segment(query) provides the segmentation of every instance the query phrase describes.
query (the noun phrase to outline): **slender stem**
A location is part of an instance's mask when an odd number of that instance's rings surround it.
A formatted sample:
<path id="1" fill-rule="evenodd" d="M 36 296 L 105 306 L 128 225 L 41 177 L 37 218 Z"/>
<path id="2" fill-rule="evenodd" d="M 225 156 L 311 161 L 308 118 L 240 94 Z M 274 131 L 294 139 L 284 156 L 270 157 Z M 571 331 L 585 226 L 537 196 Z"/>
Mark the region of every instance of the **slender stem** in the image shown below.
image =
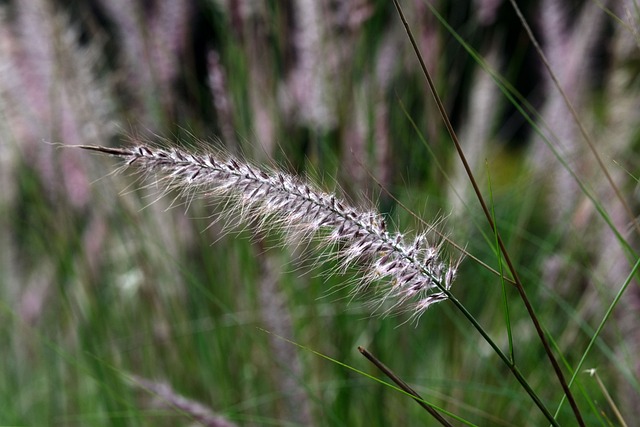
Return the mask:
<path id="1" fill-rule="evenodd" d="M 439 422 L 441 425 L 452 427 L 452 425 L 433 408 L 425 403 L 424 399 L 414 390 L 378 359 L 362 346 L 358 347 L 359 352 L 371 362 L 394 382 L 404 391 L 414 397 L 414 400 Z"/>
<path id="2" fill-rule="evenodd" d="M 594 377 L 606 400 L 618 421 L 622 427 L 628 427 L 628 426 L 621 413 L 608 391 L 606 387 L 602 381 L 597 373 L 596 369 L 591 369 L 587 372 L 593 377 Z"/>
<path id="3" fill-rule="evenodd" d="M 451 137 L 460 158 L 492 231 L 496 233 L 499 246 L 515 282 L 517 290 L 520 295 L 557 377 L 569 401 L 579 425 L 585 425 L 576 402 L 567 383 L 563 373 L 554 355 L 533 308 L 527 296 L 525 289 L 509 256 L 503 241 L 497 229 L 468 163 L 456 134 L 448 117 L 444 106 L 437 92 L 435 85 L 423 59 L 398 0 L 392 0 L 400 17 L 416 54 L 432 95 L 435 101 L 446 128 Z M 519 372 L 505 355 L 504 360 L 518 379 Z M 545 408 L 530 388 L 527 391 L 536 402 L 541 409 Z M 542 410 L 549 419 L 555 423 L 553 416 L 546 409 Z M 482 328 L 477 323 L 473 325 L 481 332 Z M 463 304 L 457 305 L 459 309 L 464 309 Z M 526 380 L 520 384 L 526 384 Z M 486 339 L 487 335 L 483 333 Z"/>
<path id="4" fill-rule="evenodd" d="M 591 338 L 581 358 L 577 364 L 574 372 L 568 384 L 572 385 L 577 376 L 581 371 L 584 364 L 590 352 L 608 320 L 611 316 L 618 303 L 628 288 L 637 272 L 640 268 L 640 259 L 639 257 L 630 272 L 605 313 L 602 320 L 596 329 L 594 333 L 591 334 Z M 564 401 L 564 397 L 555 412 L 558 413 Z"/>
<path id="5" fill-rule="evenodd" d="M 499 357 L 505 363 L 517 380 L 529 395 L 548 420 L 553 426 L 559 426 L 558 422 L 533 390 L 515 364 L 515 361 L 508 357 L 496 344 L 473 316 L 459 300 L 448 290 L 443 290 L 447 295 L 448 299 L 453 303 L 472 324 Z"/>

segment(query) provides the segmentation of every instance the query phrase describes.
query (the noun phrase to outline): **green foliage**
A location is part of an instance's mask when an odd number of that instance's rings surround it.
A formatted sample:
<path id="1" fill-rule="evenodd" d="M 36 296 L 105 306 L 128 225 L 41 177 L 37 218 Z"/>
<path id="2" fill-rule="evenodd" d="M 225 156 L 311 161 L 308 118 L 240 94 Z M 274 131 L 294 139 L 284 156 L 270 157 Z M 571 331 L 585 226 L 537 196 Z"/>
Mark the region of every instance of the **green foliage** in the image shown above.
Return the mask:
<path id="1" fill-rule="evenodd" d="M 500 277 L 481 264 L 500 269 L 494 235 L 480 212 L 390 1 L 335 2 L 273 1 L 236 11 L 232 2 L 177 2 L 174 12 L 138 1 L 120 15 L 103 1 L 73 2 L 72 9 L 49 0 L 23 0 L 1 7 L 0 62 L 7 65 L 0 74 L 0 317 L 0 425 L 122 426 L 207 424 L 193 408 L 197 404 L 237 425 L 433 425 L 433 419 L 409 397 L 358 372 L 389 382 L 356 349 L 365 346 L 430 403 L 476 425 L 545 425 L 549 424 L 492 350 L 449 301 L 433 306 L 414 324 L 409 313 L 380 317 L 350 289 L 359 272 L 336 273 L 336 259 L 317 257 L 318 247 L 282 246 L 282 235 L 257 235 L 249 227 L 215 222 L 223 206 L 216 200 L 184 200 L 174 193 L 163 195 L 126 175 L 110 174 L 114 161 L 42 143 L 122 145 L 121 139 L 166 140 L 186 146 L 208 144 L 309 177 L 326 190 L 343 192 L 356 204 L 376 204 L 392 229 L 419 231 L 445 215 L 438 229 L 469 253 L 451 291 L 506 353 L 509 347 Z M 572 389 L 587 425 L 621 425 L 600 384 L 583 370 L 594 368 L 628 423 L 638 416 L 640 390 L 637 324 L 640 294 L 634 278 L 639 233 L 591 155 L 538 61 L 526 33 L 514 28 L 511 5 L 504 1 L 494 20 L 481 19 L 480 10 L 443 1 L 433 6 L 453 28 L 443 27 L 425 3 L 406 4 L 413 26 L 484 194 L 490 194 L 497 227 L 568 378 L 583 360 Z M 550 58 L 586 126 L 633 215 L 637 215 L 638 133 L 637 34 L 639 15 L 620 4 L 606 11 L 587 1 L 573 11 L 555 10 L 570 31 L 560 31 L 542 46 L 551 57 L 553 41 L 575 47 L 587 40 L 575 71 Z M 516 366 L 562 426 L 575 423 L 525 309 L 514 288 L 505 281 Z M 532 6 L 526 17 L 529 23 L 540 22 L 537 34 L 553 36 L 549 16 Z M 316 12 L 321 41 L 306 40 L 314 30 L 300 16 Z M 210 53 L 217 52 L 224 81 L 214 84 Z M 140 385 L 139 377 L 167 387 L 167 395 Z M 481 86 L 485 64 L 500 77 Z M 604 43 L 612 48 L 600 63 L 592 56 Z M 596 24 L 579 20 L 593 7 Z M 274 282 L 273 302 L 260 289 Z M 519 109 L 534 113 L 526 126 Z M 456 42 L 456 33 L 476 51 Z"/>

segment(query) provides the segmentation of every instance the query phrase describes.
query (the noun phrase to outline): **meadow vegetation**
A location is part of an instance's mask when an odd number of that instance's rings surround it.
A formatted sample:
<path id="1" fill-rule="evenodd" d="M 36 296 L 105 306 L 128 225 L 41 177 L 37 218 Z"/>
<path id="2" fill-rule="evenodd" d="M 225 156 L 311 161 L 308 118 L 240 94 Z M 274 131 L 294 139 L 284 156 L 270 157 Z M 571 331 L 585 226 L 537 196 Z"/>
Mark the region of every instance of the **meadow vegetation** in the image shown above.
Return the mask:
<path id="1" fill-rule="evenodd" d="M 411 38 L 392 0 L 223 0 L 129 1 L 8 0 L 0 2 L 0 339 L 0 425 L 167 426 L 315 425 L 376 426 L 401 425 L 632 425 L 640 416 L 640 293 L 638 270 L 640 143 L 640 6 L 636 0 L 552 0 L 400 1 Z M 418 404 L 361 353 L 374 356 L 420 396 Z M 437 100 L 430 90 L 422 64 L 427 68 Z"/>

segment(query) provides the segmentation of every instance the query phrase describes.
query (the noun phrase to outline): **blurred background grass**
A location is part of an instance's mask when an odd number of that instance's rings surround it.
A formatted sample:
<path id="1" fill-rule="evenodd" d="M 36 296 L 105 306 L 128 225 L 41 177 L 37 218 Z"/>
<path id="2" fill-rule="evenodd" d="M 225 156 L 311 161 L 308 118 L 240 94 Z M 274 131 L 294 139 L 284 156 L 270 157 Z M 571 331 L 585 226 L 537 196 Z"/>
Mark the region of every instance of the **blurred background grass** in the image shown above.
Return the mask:
<path id="1" fill-rule="evenodd" d="M 447 302 L 431 308 L 416 325 L 406 324 L 409 314 L 380 318 L 343 286 L 353 275 L 330 275 L 332 264 L 315 265 L 313 248 L 281 249 L 277 236 L 256 236 L 249 230 L 211 223 L 219 207 L 206 201 L 169 209 L 173 201 L 123 175 L 111 175 L 115 161 L 45 143 L 121 145 L 130 139 L 220 145 L 247 158 L 311 177 L 326 190 L 338 189 L 356 204 L 373 202 L 401 230 L 417 230 L 446 214 L 443 230 L 474 256 L 498 268 L 491 235 L 440 120 L 391 1 L 376 0 L 200 1 L 105 1 L 7 0 L 0 2 L 0 259 L 1 425 L 433 425 L 433 420 L 411 400 L 365 377 L 273 336 L 279 335 L 375 376 L 380 374 L 357 353 L 358 344 L 371 350 L 429 401 L 479 425 L 543 425 L 542 416 L 483 340 Z M 486 196 L 492 197 L 497 222 L 539 315 L 567 365 L 574 368 L 637 257 L 633 222 L 601 173 L 508 1 L 484 0 L 428 3 L 419 0 L 402 2 L 421 48 Z M 633 1 L 565 1 L 518 2 L 627 203 L 637 216 L 640 129 L 638 5 Z M 635 281 L 626 291 L 583 366 L 595 369 L 628 422 L 639 417 L 640 291 Z M 553 411 L 563 395 L 515 291 L 508 289 L 517 365 Z M 507 346 L 499 278 L 468 258 L 452 291 L 503 346 Z M 594 378 L 580 372 L 573 388 L 589 425 L 618 424 Z M 571 426 L 573 417 L 565 404 L 558 420 Z M 501 91 L 513 87 L 521 97 L 512 103 Z M 579 187 L 562 162 L 585 184 Z M 522 105 L 531 117 L 528 122 L 517 109 Z M 498 84 L 485 69 L 502 77 Z"/>

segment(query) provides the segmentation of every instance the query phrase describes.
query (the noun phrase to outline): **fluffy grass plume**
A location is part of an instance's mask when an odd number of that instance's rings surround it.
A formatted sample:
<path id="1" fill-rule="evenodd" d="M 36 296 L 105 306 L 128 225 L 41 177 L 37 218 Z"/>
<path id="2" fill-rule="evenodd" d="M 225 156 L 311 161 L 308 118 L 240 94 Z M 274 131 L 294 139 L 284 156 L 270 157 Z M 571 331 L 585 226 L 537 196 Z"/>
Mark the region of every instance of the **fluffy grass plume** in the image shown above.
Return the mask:
<path id="1" fill-rule="evenodd" d="M 342 268 L 357 266 L 362 273 L 353 293 L 374 288 L 375 302 L 381 306 L 390 300 L 390 307 L 384 311 L 406 310 L 418 317 L 433 304 L 446 300 L 455 277 L 459 261 L 442 261 L 441 244 L 434 245 L 429 242 L 425 233 L 419 234 L 409 241 L 403 233 L 388 231 L 383 216 L 375 211 L 351 206 L 335 195 L 324 192 L 297 177 L 273 169 L 256 166 L 232 156 L 206 150 L 190 151 L 178 148 L 162 148 L 145 144 L 137 144 L 127 148 L 113 148 L 97 146 L 78 146 L 82 148 L 115 156 L 125 160 L 124 169 L 134 168 L 148 179 L 168 190 L 177 189 L 186 200 L 195 197 L 212 197 L 224 200 L 223 215 L 231 219 L 253 224 L 260 229 L 280 231 L 303 242 L 319 237 L 326 247 L 337 247 Z"/>

